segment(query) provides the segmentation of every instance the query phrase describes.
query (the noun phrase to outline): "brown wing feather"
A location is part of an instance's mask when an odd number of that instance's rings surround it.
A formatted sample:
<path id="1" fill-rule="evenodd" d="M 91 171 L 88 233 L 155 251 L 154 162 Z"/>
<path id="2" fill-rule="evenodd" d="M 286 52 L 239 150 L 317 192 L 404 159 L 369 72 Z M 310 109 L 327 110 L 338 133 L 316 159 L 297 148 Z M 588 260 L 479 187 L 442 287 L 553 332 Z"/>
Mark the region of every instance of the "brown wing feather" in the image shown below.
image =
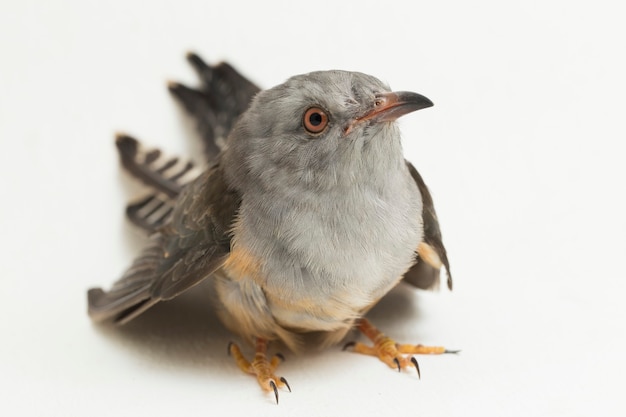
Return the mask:
<path id="1" fill-rule="evenodd" d="M 94 288 L 88 292 L 89 315 L 96 321 L 111 319 L 118 323 L 124 323 L 135 317 L 159 301 L 173 298 L 208 277 L 224 263 L 230 252 L 230 228 L 240 203 L 238 195 L 227 188 L 220 166 L 215 165 L 186 187 L 180 195 L 169 222 L 153 237 L 151 243 L 134 262 L 122 277 L 113 286 L 109 292 Z"/>
<path id="2" fill-rule="evenodd" d="M 223 264 L 230 252 L 230 229 L 240 204 L 239 194 L 227 187 L 221 168 L 217 164 L 183 190 L 172 216 L 172 220 L 161 232 L 170 236 L 164 246 L 166 257 L 158 268 L 160 279 L 155 281 L 151 289 L 152 296 L 167 300 L 174 297 L 205 278 Z"/>
<path id="3" fill-rule="evenodd" d="M 419 189 L 422 196 L 423 206 L 424 241 L 432 247 L 445 267 L 447 275 L 447 287 L 452 290 L 452 279 L 446 250 L 444 246 L 437 216 L 432 198 L 428 189 L 421 176 L 412 164 L 406 161 L 408 168 Z M 426 289 L 435 288 L 439 282 L 440 270 L 432 266 L 425 262 L 419 260 L 405 273 L 404 280 L 419 288 Z"/>

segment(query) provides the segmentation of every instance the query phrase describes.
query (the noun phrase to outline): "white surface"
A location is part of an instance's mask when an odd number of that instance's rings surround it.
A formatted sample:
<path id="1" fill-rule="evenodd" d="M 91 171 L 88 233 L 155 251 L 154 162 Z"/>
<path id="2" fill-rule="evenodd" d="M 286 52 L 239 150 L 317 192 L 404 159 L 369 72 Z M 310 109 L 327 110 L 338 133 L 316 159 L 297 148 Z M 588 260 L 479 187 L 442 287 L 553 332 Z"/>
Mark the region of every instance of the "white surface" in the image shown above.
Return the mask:
<path id="1" fill-rule="evenodd" d="M 553 416 L 624 415 L 623 378 L 626 371 L 623 298 L 626 287 L 623 264 L 626 208 L 624 195 L 625 81 L 623 12 L 616 2 L 568 2 L 430 1 L 409 5 L 360 1 L 345 6 L 319 0 L 296 6 L 296 2 L 173 2 L 168 5 L 155 2 L 20 1 L 0 4 L 0 173 L 3 177 L 0 346 L 1 415 L 91 416 L 106 415 L 327 415 L 540 415 Z M 463 351 L 459 356 L 421 357 L 422 381 L 409 373 L 397 374 L 373 359 L 332 349 L 299 357 L 290 354 L 278 371 L 290 380 L 294 393 L 282 393 L 279 407 L 224 354 L 231 337 L 214 319 L 200 289 L 156 309 L 122 330 L 92 325 L 86 315 L 85 290 L 92 285 L 109 286 L 142 246 L 143 237 L 124 220 L 123 206 L 139 189 L 119 168 L 113 142 L 113 131 L 125 130 L 147 143 L 186 156 L 199 150 L 190 122 L 164 88 L 167 78 L 195 84 L 196 78 L 183 56 L 191 48 L 213 62 L 225 58 L 260 85 L 271 86 L 296 73 L 332 68 L 359 70 L 381 77 L 397 90 L 413 90 L 427 95 L 437 105 L 402 119 L 407 157 L 420 169 L 434 195 L 455 278 L 455 292 L 426 293 L 400 288 L 371 313 L 371 319 L 390 335 L 404 342 L 440 343 Z"/>

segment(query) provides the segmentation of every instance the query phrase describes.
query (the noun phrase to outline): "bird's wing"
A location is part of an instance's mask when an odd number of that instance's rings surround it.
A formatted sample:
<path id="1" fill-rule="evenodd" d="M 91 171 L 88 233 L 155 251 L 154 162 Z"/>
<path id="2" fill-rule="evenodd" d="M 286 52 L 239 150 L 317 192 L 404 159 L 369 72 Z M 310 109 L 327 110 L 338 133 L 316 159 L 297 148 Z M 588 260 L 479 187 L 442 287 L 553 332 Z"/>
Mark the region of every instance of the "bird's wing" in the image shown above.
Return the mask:
<path id="1" fill-rule="evenodd" d="M 240 203 L 239 196 L 227 187 L 220 166 L 216 164 L 182 190 L 168 223 L 152 236 L 150 244 L 135 261 L 122 277 L 113 286 L 109 292 L 98 289 L 91 289 L 88 294 L 89 314 L 96 321 L 111 319 L 118 323 L 124 323 L 135 317 L 159 301 L 173 298 L 209 276 L 224 263 L 230 253 L 230 228 Z"/>
<path id="2" fill-rule="evenodd" d="M 186 57 L 201 78 L 201 87 L 194 89 L 178 83 L 170 83 L 169 89 L 196 121 L 198 130 L 203 140 L 206 159 L 210 162 L 215 160 L 236 120 L 248 107 L 253 98 L 261 89 L 227 63 L 222 63 L 213 66 L 206 64 L 197 54 L 189 53 Z"/>
<path id="3" fill-rule="evenodd" d="M 440 267 L 444 265 L 447 275 L 447 287 L 452 290 L 452 279 L 446 250 L 444 246 L 437 216 L 431 195 L 421 176 L 412 164 L 407 161 L 407 165 L 411 174 L 417 185 L 421 194 L 423 202 L 424 241 L 418 248 L 417 253 L 418 261 L 404 274 L 404 280 L 419 288 L 426 289 L 436 288 L 439 282 L 440 272 Z"/>

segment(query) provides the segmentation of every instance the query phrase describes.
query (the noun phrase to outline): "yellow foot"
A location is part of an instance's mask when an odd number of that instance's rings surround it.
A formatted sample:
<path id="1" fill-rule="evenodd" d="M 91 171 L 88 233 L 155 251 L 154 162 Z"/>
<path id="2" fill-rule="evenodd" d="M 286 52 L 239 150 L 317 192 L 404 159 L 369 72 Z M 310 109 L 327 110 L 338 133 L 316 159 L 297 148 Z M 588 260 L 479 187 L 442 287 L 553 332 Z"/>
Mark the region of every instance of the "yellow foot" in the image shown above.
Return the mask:
<path id="1" fill-rule="evenodd" d="M 284 359 L 282 355 L 277 354 L 268 360 L 267 355 L 267 347 L 268 343 L 266 339 L 256 338 L 256 353 L 253 361 L 249 362 L 243 355 L 239 347 L 235 344 L 231 342 L 228 347 L 228 353 L 233 356 L 239 368 L 245 372 L 256 376 L 258 382 L 262 389 L 267 392 L 273 391 L 275 396 L 276 402 L 278 405 L 278 388 L 286 387 L 291 392 L 290 386 L 284 377 L 277 377 L 274 373 L 277 367 Z"/>
<path id="2" fill-rule="evenodd" d="M 345 345 L 343 349 L 352 348 L 352 351 L 359 353 L 377 357 L 391 368 L 395 368 L 399 371 L 411 366 L 415 367 L 419 377 L 421 377 L 418 362 L 412 355 L 415 354 L 431 354 L 456 353 L 459 351 L 450 351 L 443 347 L 403 344 L 399 344 L 385 335 L 376 328 L 366 319 L 362 318 L 357 322 L 357 329 L 375 344 L 372 346 L 368 346 L 359 342 L 350 342 Z"/>

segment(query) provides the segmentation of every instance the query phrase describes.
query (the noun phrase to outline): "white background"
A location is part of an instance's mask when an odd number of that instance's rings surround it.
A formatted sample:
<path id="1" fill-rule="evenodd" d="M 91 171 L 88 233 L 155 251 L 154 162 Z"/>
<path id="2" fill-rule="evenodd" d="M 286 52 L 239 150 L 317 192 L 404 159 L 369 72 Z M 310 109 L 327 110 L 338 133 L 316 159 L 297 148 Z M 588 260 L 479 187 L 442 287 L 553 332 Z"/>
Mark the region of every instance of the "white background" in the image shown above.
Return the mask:
<path id="1" fill-rule="evenodd" d="M 0 176 L 2 183 L 0 287 L 0 415 L 90 416 L 107 415 L 297 415 L 554 416 L 625 415 L 624 378 L 626 371 L 624 321 L 626 207 L 624 193 L 626 71 L 624 13 L 618 1 L 423 1 L 408 3 L 358 1 L 351 4 L 318 0 L 305 2 L 178 1 L 174 2 L 2 1 L 0 7 Z M 299 357 L 289 354 L 278 372 L 289 379 L 294 393 L 282 393 L 279 407 L 228 359 L 225 346 L 232 337 L 216 321 L 200 288 L 157 308 L 123 329 L 93 325 L 87 317 L 85 290 L 95 285 L 108 287 L 142 247 L 145 238 L 124 219 L 124 202 L 141 194 L 139 186 L 120 170 L 113 142 L 114 131 L 122 130 L 175 154 L 200 156 L 192 124 L 165 89 L 168 78 L 194 84 L 197 80 L 183 55 L 193 49 L 210 61 L 227 60 L 260 85 L 270 87 L 297 73 L 334 68 L 357 70 L 378 76 L 397 90 L 414 90 L 431 98 L 436 106 L 401 119 L 406 155 L 419 168 L 433 192 L 455 278 L 455 290 L 427 293 L 399 287 L 370 314 L 374 323 L 399 341 L 441 344 L 463 351 L 458 356 L 420 357 L 422 380 L 409 372 L 399 375 L 374 359 L 333 348 Z"/>

